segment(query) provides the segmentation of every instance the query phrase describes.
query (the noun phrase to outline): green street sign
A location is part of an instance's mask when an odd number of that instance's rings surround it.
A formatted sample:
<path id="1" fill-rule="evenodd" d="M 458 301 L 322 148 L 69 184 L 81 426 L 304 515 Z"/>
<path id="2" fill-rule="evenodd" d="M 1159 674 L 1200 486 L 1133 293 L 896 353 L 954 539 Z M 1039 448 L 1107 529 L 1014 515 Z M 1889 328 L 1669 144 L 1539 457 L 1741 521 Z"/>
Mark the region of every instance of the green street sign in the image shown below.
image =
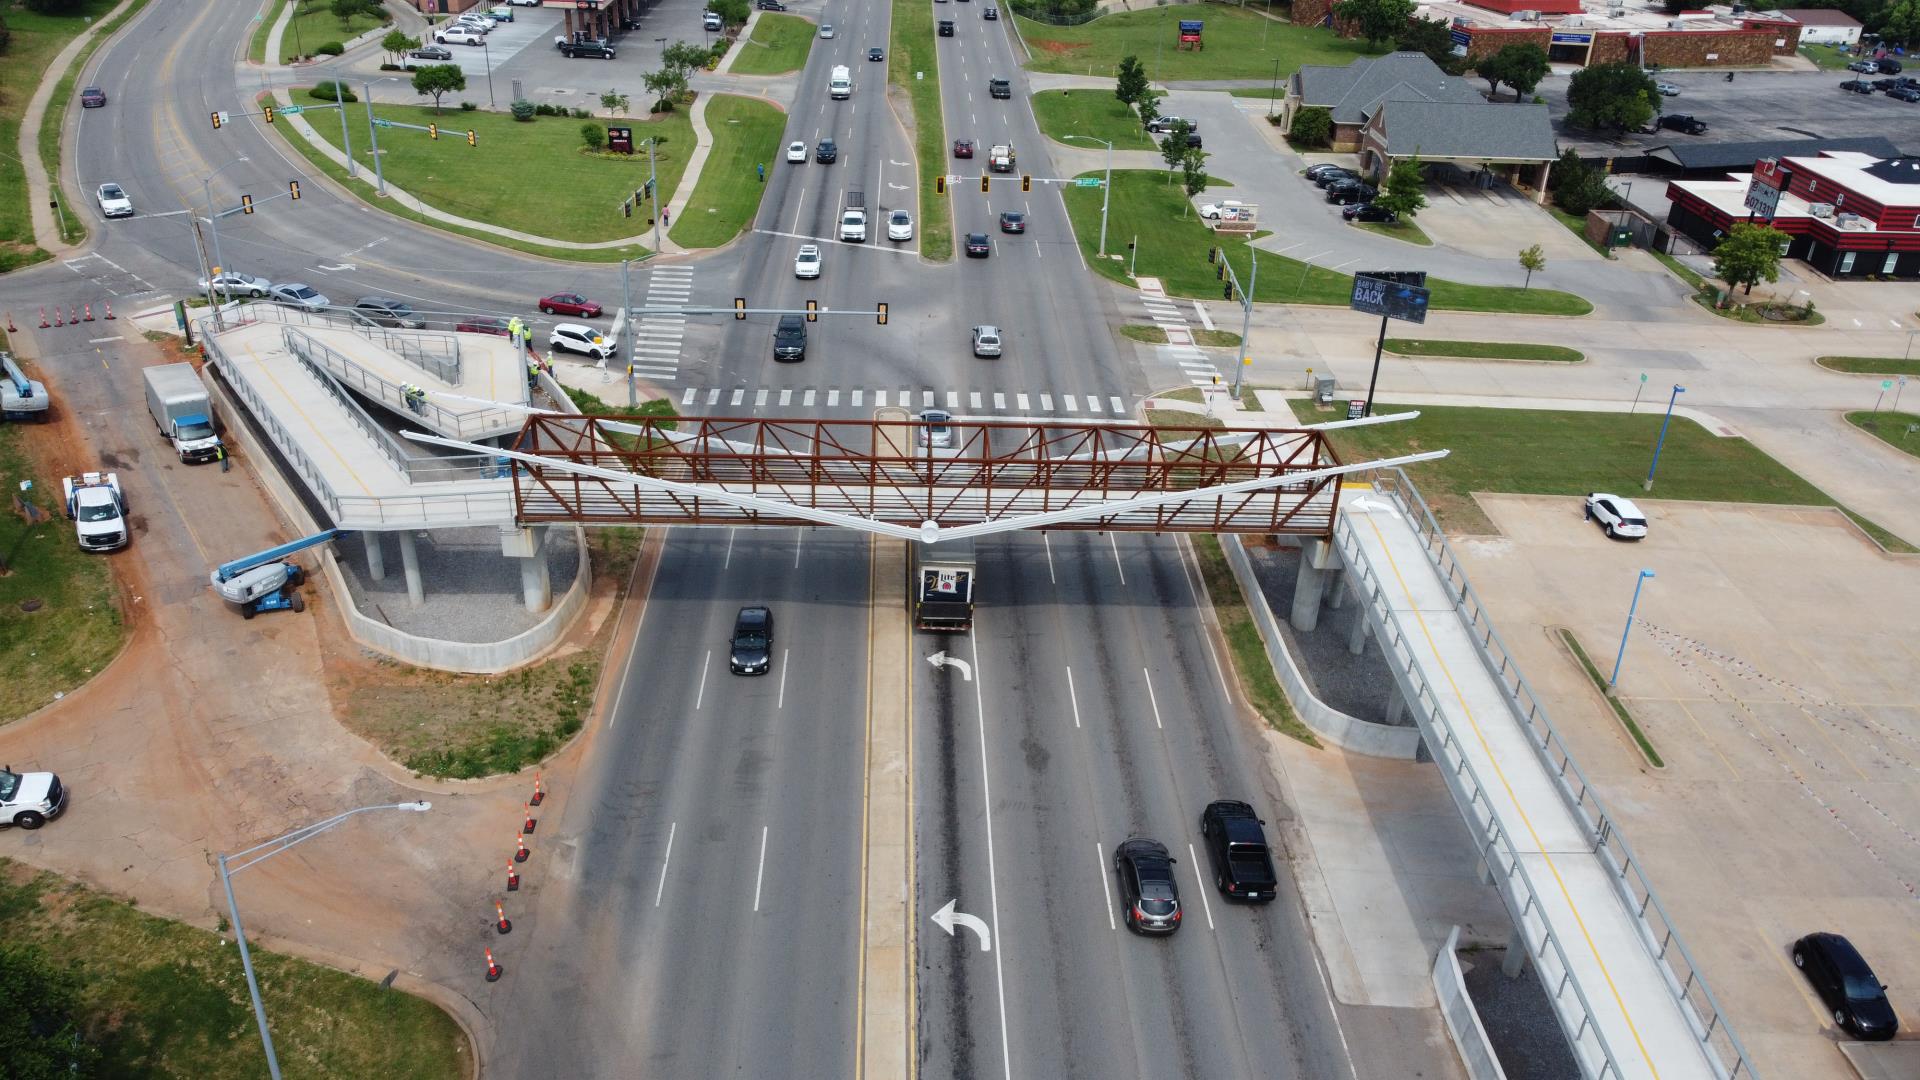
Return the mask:
<path id="1" fill-rule="evenodd" d="M 283 115 L 300 115 L 304 110 L 304 106 L 293 105 L 280 107 L 278 111 Z"/>
<path id="2" fill-rule="evenodd" d="M 1076 178 L 1075 183 L 1077 187 L 1086 188 L 1097 188 L 1101 186 L 1101 178 L 1089 177 Z"/>
<path id="3" fill-rule="evenodd" d="M 391 128 L 395 123 L 386 119 L 376 118 L 373 121 L 374 125 L 383 128 Z"/>

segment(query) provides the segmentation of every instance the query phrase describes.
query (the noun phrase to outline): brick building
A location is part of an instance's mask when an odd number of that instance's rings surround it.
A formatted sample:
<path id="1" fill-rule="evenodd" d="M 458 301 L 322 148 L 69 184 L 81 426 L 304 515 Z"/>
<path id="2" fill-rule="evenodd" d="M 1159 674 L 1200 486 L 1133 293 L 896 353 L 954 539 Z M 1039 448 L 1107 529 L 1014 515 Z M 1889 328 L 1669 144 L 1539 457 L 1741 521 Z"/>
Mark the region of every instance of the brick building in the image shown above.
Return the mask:
<path id="1" fill-rule="evenodd" d="M 1710 249 L 1737 223 L 1768 224 L 1790 237 L 1785 256 L 1798 259 L 1831 278 L 1920 279 L 1920 157 L 1882 158 L 1851 151 L 1829 151 L 1818 156 L 1770 158 L 1755 161 L 1753 173 L 1716 180 L 1675 180 L 1668 185 L 1670 225 Z"/>
<path id="2" fill-rule="evenodd" d="M 1825 9 L 1783 9 L 1765 12 L 1769 16 L 1791 20 L 1801 26 L 1800 41 L 1807 44 L 1854 45 L 1859 42 L 1863 28 L 1861 23 L 1842 11 Z"/>

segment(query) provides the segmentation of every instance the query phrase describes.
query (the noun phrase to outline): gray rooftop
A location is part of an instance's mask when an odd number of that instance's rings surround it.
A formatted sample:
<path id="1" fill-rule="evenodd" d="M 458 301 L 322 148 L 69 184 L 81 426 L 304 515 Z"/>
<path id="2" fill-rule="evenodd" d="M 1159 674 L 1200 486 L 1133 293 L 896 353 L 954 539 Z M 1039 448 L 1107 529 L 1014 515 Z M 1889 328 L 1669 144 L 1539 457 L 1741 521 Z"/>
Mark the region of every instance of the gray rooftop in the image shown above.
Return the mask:
<path id="1" fill-rule="evenodd" d="M 1490 162 L 1545 161 L 1557 158 L 1558 148 L 1546 105 L 1491 103 L 1481 99 L 1473 102 L 1447 102 L 1391 100 L 1381 110 L 1379 122 L 1385 134 L 1389 157 L 1403 157 L 1417 154 L 1426 159 L 1455 158 Z"/>
<path id="2" fill-rule="evenodd" d="M 1304 105 L 1330 108 L 1335 124 L 1357 124 L 1364 121 L 1381 101 L 1482 102 L 1486 99 L 1463 78 L 1445 74 L 1426 55 L 1416 52 L 1397 52 L 1375 58 L 1357 59 L 1342 67 L 1305 65 L 1294 76 Z"/>
<path id="3" fill-rule="evenodd" d="M 1879 136 L 1848 138 L 1767 140 L 1717 143 L 1692 141 L 1655 147 L 1648 151 L 1649 157 L 1675 165 L 1684 170 L 1711 169 L 1750 169 L 1761 158 L 1810 157 L 1829 151 L 1852 151 L 1888 159 L 1901 157 L 1901 151 L 1886 138 Z"/>

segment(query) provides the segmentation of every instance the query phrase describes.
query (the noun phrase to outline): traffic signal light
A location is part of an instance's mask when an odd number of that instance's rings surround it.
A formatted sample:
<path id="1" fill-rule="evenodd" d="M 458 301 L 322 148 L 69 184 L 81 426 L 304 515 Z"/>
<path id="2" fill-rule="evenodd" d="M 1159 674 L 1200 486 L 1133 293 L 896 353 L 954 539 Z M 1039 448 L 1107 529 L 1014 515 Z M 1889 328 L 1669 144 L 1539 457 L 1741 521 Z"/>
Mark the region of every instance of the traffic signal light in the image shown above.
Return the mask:
<path id="1" fill-rule="evenodd" d="M 1030 192 L 1032 187 L 1032 178 L 1030 174 L 1022 174 L 1022 192 Z"/>
<path id="2" fill-rule="evenodd" d="M 223 118 L 223 114 L 217 110 L 211 113 L 212 128 L 217 129 L 222 126 Z"/>
<path id="3" fill-rule="evenodd" d="M 744 321 L 747 317 L 746 309 L 747 303 L 745 297 L 736 297 L 734 301 L 734 316 L 737 321 Z"/>
<path id="4" fill-rule="evenodd" d="M 430 139 L 437 140 L 438 136 L 437 123 L 430 122 L 428 128 Z"/>
<path id="5" fill-rule="evenodd" d="M 299 181 L 295 180 L 289 180 L 289 193 L 291 201 L 298 201 L 301 197 Z"/>
<path id="6" fill-rule="evenodd" d="M 622 206 L 623 212 L 623 216 L 628 218 L 632 217 L 633 203 L 630 199 L 623 202 Z"/>
<path id="7" fill-rule="evenodd" d="M 243 194 L 241 198 L 243 214 L 250 215 L 254 213 L 253 202 L 250 194 Z"/>
<path id="8" fill-rule="evenodd" d="M 946 194 L 947 177 L 943 175 L 935 177 L 935 194 L 943 196 Z"/>
<path id="9" fill-rule="evenodd" d="M 806 321 L 810 322 L 817 322 L 818 316 L 818 304 L 816 300 L 810 299 L 806 301 Z"/>
<path id="10" fill-rule="evenodd" d="M 1217 262 L 1216 277 L 1217 280 L 1224 280 L 1226 275 L 1226 262 L 1224 259 Z"/>
<path id="11" fill-rule="evenodd" d="M 877 305 L 877 321 L 878 325 L 886 325 L 888 321 L 888 304 L 880 301 Z"/>
<path id="12" fill-rule="evenodd" d="M 983 193 L 990 193 L 990 177 L 986 174 L 982 174 L 980 180 L 980 186 Z"/>
<path id="13" fill-rule="evenodd" d="M 475 130 L 469 129 L 466 133 L 468 142 L 470 147 L 477 147 L 477 135 Z"/>
<path id="14" fill-rule="evenodd" d="M 264 105 L 263 112 L 265 121 L 271 125 L 274 121 L 274 107 L 271 105 Z"/>
<path id="15" fill-rule="evenodd" d="M 1209 246 L 1207 254 L 1208 262 L 1211 264 L 1215 262 L 1219 249 L 1215 246 Z"/>
<path id="16" fill-rule="evenodd" d="M 1234 298 L 1234 288 L 1233 283 L 1229 282 L 1224 285 L 1223 298 L 1231 302 Z"/>

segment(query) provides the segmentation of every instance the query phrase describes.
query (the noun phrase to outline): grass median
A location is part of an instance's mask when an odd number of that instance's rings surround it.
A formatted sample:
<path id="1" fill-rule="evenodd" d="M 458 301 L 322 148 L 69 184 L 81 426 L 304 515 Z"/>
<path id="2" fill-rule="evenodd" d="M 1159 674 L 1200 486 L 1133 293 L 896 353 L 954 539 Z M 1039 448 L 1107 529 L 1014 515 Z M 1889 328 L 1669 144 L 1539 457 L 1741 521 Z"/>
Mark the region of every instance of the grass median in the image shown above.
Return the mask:
<path id="1" fill-rule="evenodd" d="M 1920 421 L 1920 414 L 1882 410 L 1848 412 L 1845 417 L 1849 423 L 1879 439 L 1886 444 L 1911 456 L 1920 456 Z"/>
<path id="2" fill-rule="evenodd" d="M 1238 584 L 1227 562 L 1217 537 L 1198 533 L 1192 537 L 1192 546 L 1214 609 L 1231 652 L 1230 659 L 1247 700 L 1274 729 L 1311 746 L 1320 747 L 1320 741 L 1291 708 L 1272 668 L 1272 662 Z"/>
<path id="3" fill-rule="evenodd" d="M 1225 348 L 1237 347 L 1241 340 L 1240 335 L 1229 331 L 1194 328 L 1190 330 L 1194 345 L 1202 347 Z M 1167 330 L 1159 326 L 1129 324 L 1121 327 L 1121 333 L 1129 339 L 1150 344 L 1168 344 Z"/>
<path id="4" fill-rule="evenodd" d="M 723 246 L 754 220 L 766 188 L 756 167 L 776 168 L 787 115 L 763 100 L 733 95 L 718 95 L 708 99 L 705 119 L 715 141 L 688 202 L 672 224 L 672 240 L 690 249 Z"/>
<path id="5" fill-rule="evenodd" d="M 1355 228 L 1406 243 L 1418 246 L 1429 247 L 1433 245 L 1433 241 L 1413 219 L 1408 219 L 1392 223 L 1356 221 L 1349 223 Z"/>
<path id="6" fill-rule="evenodd" d="M 266 61 L 265 54 L 266 43 L 272 27 L 290 0 L 276 0 L 273 4 L 256 19 L 249 46 L 249 58 L 253 63 L 265 65 Z"/>
<path id="7" fill-rule="evenodd" d="M 1095 252 L 1100 231 L 1101 193 L 1098 188 L 1069 187 L 1062 192 L 1085 258 L 1097 273 L 1130 286 L 1125 243 L 1137 237 L 1136 274 L 1157 277 L 1171 295 L 1218 299 L 1222 289 L 1215 266 L 1206 258 L 1209 246 L 1224 249 L 1243 285 L 1251 279 L 1252 250 L 1244 240 L 1208 229 L 1193 212 L 1177 179 L 1170 183 L 1163 171 L 1115 170 L 1109 210 L 1109 250 L 1122 256 L 1101 260 Z M 1581 297 L 1560 291 L 1463 284 L 1430 278 L 1431 309 L 1584 316 L 1593 306 Z M 1300 303 L 1347 307 L 1351 294 L 1352 276 L 1262 251 L 1255 297 L 1262 302 Z"/>
<path id="8" fill-rule="evenodd" d="M 52 970 L 74 983 L 73 1007 L 70 1018 L 81 1040 L 99 1052 L 98 1067 L 79 1076 L 252 1080 L 268 1072 L 245 981 L 223 919 L 218 933 L 142 913 L 129 902 L 9 859 L 0 858 L 0 925 L 7 926 L 7 968 Z M 290 1077 L 404 1077 L 410 1080 L 458 1080 L 467 1077 L 474 1050 L 455 1020 L 429 1001 L 334 969 L 253 946 L 249 948 L 279 1056 Z M 34 1001 L 15 1001 L 34 1021 Z"/>
<path id="9" fill-rule="evenodd" d="M 1607 702 L 1616 717 L 1649 764 L 1657 768 L 1664 768 L 1664 761 L 1631 712 L 1620 699 L 1592 661 L 1572 631 L 1563 628 L 1558 631 L 1559 636 L 1593 684 Z"/>
<path id="10" fill-rule="evenodd" d="M 1904 376 L 1909 377 L 1920 376 L 1920 359 L 1907 359 L 1841 356 L 1822 356 L 1815 361 L 1818 365 L 1837 372 L 1888 377 Z"/>
<path id="11" fill-rule="evenodd" d="M 1135 54 L 1147 65 L 1147 76 L 1154 81 L 1217 79 L 1270 78 L 1278 60 L 1282 80 L 1305 64 L 1344 65 L 1353 59 L 1380 54 L 1360 39 L 1340 38 L 1329 28 L 1296 26 L 1249 11 L 1217 4 L 1189 4 L 1114 13 L 1079 26 L 1052 26 L 1016 16 L 1019 31 L 1034 55 L 1027 68 L 1034 71 L 1111 77 L 1122 57 Z M 1203 20 L 1203 50 L 1178 50 L 1179 21 Z"/>
<path id="12" fill-rule="evenodd" d="M 1040 131 L 1050 138 L 1084 149 L 1103 151 L 1103 147 L 1083 139 L 1065 140 L 1066 135 L 1085 136 L 1112 143 L 1115 150 L 1153 150 L 1157 147 L 1147 134 L 1134 108 L 1119 101 L 1110 90 L 1054 90 L 1033 93 L 1031 101 Z"/>
<path id="13" fill-rule="evenodd" d="M 1493 527 L 1471 496 L 1475 492 L 1581 496 L 1593 491 L 1638 492 L 1644 479 L 1664 415 L 1658 408 L 1637 414 L 1431 406 L 1418 406 L 1418 420 L 1331 432 L 1329 436 L 1341 461 L 1356 461 L 1445 448 L 1450 457 L 1406 468 L 1446 530 L 1470 534 L 1492 533 Z M 1674 416 L 1661 454 L 1656 497 L 1673 500 L 1845 507 L 1744 439 L 1718 437 L 1684 416 Z M 1913 546 L 1849 510 L 1847 515 L 1889 550 L 1914 551 Z M 1330 418 L 1307 400 L 1291 400 L 1290 404 L 1302 421 L 1317 422 Z M 1375 413 L 1407 411 L 1413 407 L 1383 403 Z"/>
<path id="14" fill-rule="evenodd" d="M 932 5 L 920 0 L 892 0 L 889 79 L 907 98 L 911 108 L 908 124 L 914 142 L 919 181 L 918 204 L 921 212 L 918 223 L 921 257 L 934 261 L 949 261 L 953 252 L 953 229 L 950 202 L 935 191 L 935 180 L 947 172 L 947 149 L 940 93 L 940 77 L 933 25 Z"/>
<path id="15" fill-rule="evenodd" d="M 809 56 L 815 33 L 815 23 L 796 16 L 763 11 L 759 14 L 752 37 L 736 43 L 734 59 L 729 71 L 735 74 L 758 75 L 778 75 L 798 71 L 803 68 Z"/>
<path id="16" fill-rule="evenodd" d="M 299 5 L 283 34 L 277 63 L 284 65 L 301 55 L 315 55 L 321 45 L 330 42 L 343 44 L 362 33 L 391 22 L 387 17 L 357 14 L 344 21 L 333 14 L 329 0 L 289 0 Z M 455 48 L 469 48 L 469 46 L 451 46 Z"/>
<path id="17" fill-rule="evenodd" d="M 1572 363 L 1584 360 L 1584 355 L 1577 350 L 1561 346 L 1529 343 L 1520 343 L 1388 338 L 1384 341 L 1385 352 L 1405 356 L 1474 359 L 1492 359 Z"/>

